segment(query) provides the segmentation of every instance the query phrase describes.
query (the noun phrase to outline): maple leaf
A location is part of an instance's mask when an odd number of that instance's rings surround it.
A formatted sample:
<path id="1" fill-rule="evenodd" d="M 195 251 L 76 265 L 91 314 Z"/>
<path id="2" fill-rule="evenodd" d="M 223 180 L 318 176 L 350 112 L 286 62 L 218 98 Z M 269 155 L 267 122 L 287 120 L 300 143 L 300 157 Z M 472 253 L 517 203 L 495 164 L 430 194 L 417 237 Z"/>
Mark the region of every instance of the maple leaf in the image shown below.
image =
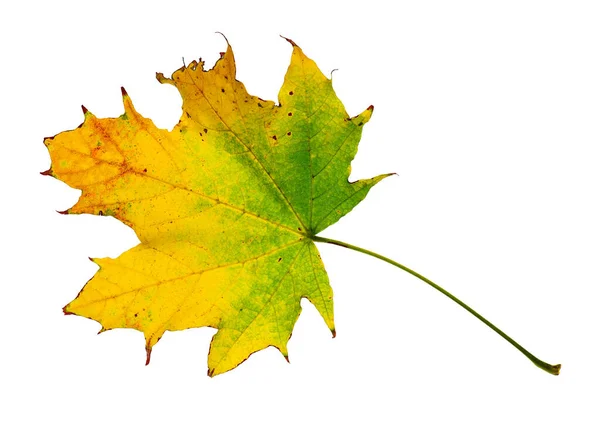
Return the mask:
<path id="1" fill-rule="evenodd" d="M 486 324 L 544 370 L 557 375 L 561 367 L 541 361 L 456 297 L 420 274 L 382 255 L 350 244 L 316 235 L 352 210 L 378 182 L 392 174 L 385 174 L 369 179 L 349 183 L 350 164 L 356 153 L 363 126 L 372 115 L 373 106 L 351 119 L 332 89 L 332 83 L 294 42 L 288 39 L 294 51 L 278 97 L 279 105 L 248 94 L 243 84 L 235 79 L 235 62 L 230 45 L 212 69 L 205 71 L 203 61 L 194 61 L 174 72 L 170 79 L 157 73 L 158 81 L 176 86 L 183 99 L 181 121 L 170 131 L 157 128 L 152 121 L 137 113 L 127 93 L 122 89 L 125 113 L 119 117 L 98 119 L 84 107 L 84 122 L 77 128 L 44 140 L 52 160 L 51 168 L 41 174 L 52 176 L 83 192 L 76 205 L 63 213 L 109 215 L 132 227 L 141 243 L 116 258 L 92 259 L 100 268 L 75 299 L 64 307 L 65 314 L 77 314 L 100 322 L 103 331 L 115 328 L 132 328 L 144 332 L 148 365 L 152 348 L 165 332 L 207 326 L 219 329 L 212 339 L 208 359 L 208 374 L 212 376 L 233 369 L 253 353 L 273 345 L 288 359 L 287 343 L 301 311 L 300 302 L 304 296 L 314 305 L 335 337 L 332 291 L 315 242 L 334 244 L 376 257 L 413 275 L 443 293 Z"/>
<path id="2" fill-rule="evenodd" d="M 212 340 L 208 359 L 209 375 L 220 374 L 237 366 L 251 354 L 272 344 L 287 358 L 287 343 L 301 310 L 300 299 L 306 297 L 316 307 L 335 337 L 332 294 L 328 278 L 312 237 L 353 209 L 374 185 L 390 174 L 349 183 L 350 163 L 356 153 L 363 126 L 370 118 L 373 106 L 351 119 L 333 90 L 331 82 L 293 41 L 293 53 L 277 104 L 248 94 L 243 84 L 236 80 L 235 60 L 230 45 L 212 69 L 205 72 L 202 61 L 183 66 L 169 78 L 157 73 L 158 81 L 176 86 L 183 99 L 183 114 L 179 123 L 170 131 L 159 129 L 135 110 L 127 93 L 122 90 L 125 113 L 118 118 L 98 119 L 84 107 L 85 121 L 80 127 L 45 140 L 53 163 L 48 173 L 83 192 L 78 203 L 66 212 L 113 216 L 133 228 L 141 243 L 115 259 L 93 259 L 101 268 L 64 311 L 100 321 L 102 329 L 133 328 L 144 332 L 148 361 L 152 348 L 166 331 L 208 326 L 219 329 Z"/>

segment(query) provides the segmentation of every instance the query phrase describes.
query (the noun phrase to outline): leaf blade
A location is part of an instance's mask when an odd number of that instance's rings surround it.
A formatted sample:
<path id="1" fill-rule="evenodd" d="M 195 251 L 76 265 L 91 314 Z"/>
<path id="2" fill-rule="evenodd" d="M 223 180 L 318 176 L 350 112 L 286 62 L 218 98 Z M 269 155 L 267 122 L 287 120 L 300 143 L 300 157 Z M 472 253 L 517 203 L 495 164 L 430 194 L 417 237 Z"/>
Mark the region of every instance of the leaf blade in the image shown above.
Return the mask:
<path id="1" fill-rule="evenodd" d="M 81 315 L 100 322 L 103 330 L 131 328 L 144 332 L 148 363 L 152 349 L 165 332 L 205 326 L 217 328 L 209 353 L 209 376 L 232 370 L 256 351 L 273 345 L 287 358 L 287 343 L 301 311 L 300 300 L 306 297 L 317 309 L 335 337 L 333 293 L 312 236 L 352 210 L 385 175 L 349 183 L 350 162 L 355 156 L 363 125 L 370 117 L 372 106 L 357 117 L 349 118 L 330 81 L 293 42 L 293 53 L 281 92 L 294 87 L 285 99 L 280 91 L 280 105 L 249 95 L 243 84 L 235 79 L 235 62 L 230 45 L 212 70 L 204 71 L 202 62 L 194 62 L 174 72 L 170 79 L 157 73 L 158 81 L 176 86 L 183 98 L 181 121 L 170 131 L 161 129 L 135 111 L 130 98 L 123 89 L 124 114 L 119 118 L 98 119 L 84 108 L 84 124 L 45 141 L 53 161 L 49 174 L 82 191 L 82 197 L 68 212 L 113 216 L 132 227 L 142 243 L 114 259 L 94 259 L 100 268 L 75 299 L 65 307 L 65 313 Z"/>

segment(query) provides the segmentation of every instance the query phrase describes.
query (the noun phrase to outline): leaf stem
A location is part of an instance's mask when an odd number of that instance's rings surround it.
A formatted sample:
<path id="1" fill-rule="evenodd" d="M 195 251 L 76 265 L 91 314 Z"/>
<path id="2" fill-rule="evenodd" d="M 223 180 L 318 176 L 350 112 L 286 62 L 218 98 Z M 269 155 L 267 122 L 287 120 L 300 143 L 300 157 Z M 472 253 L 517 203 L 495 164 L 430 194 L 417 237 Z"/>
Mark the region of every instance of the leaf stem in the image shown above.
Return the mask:
<path id="1" fill-rule="evenodd" d="M 501 330 L 469 306 L 446 290 L 422 275 L 403 265 L 393 260 L 372 251 L 340 241 L 313 235 L 312 239 L 317 242 L 332 244 L 357 251 L 374 257 L 386 262 L 403 270 L 416 277 L 446 296 L 462 307 L 490 328 L 507 341 L 522 353 L 538 367 L 547 372 L 554 375 L 559 375 L 561 364 L 552 365 L 540 360 L 515 341 Z"/>

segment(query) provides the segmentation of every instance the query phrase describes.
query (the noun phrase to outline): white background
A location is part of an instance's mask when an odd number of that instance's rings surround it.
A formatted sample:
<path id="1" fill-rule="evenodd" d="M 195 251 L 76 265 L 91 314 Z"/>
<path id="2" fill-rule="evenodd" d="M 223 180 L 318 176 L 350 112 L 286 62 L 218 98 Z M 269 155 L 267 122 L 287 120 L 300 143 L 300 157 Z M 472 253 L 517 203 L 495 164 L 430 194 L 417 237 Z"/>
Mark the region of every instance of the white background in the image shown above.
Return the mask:
<path id="1" fill-rule="evenodd" d="M 597 1 L 470 1 L 322 2 L 200 1 L 126 2 L 5 2 L 0 13 L 1 56 L 0 121 L 1 242 L 0 287 L 0 419 L 152 420 L 226 419 L 341 420 L 597 420 L 600 415 L 599 323 L 600 241 L 600 13 Z M 210 67 L 227 44 L 215 31 L 222 31 L 235 49 L 239 78 L 253 94 L 275 101 L 292 49 L 279 35 L 290 37 L 328 74 L 333 69 L 334 88 L 352 116 L 374 103 L 375 114 L 365 129 L 351 177 L 360 178 L 387 172 L 399 173 L 376 187 L 361 205 L 322 235 L 367 247 L 397 260 L 433 279 L 474 307 L 544 361 L 564 364 L 558 378 L 539 370 L 500 337 L 441 294 L 388 264 L 335 246 L 319 245 L 335 292 L 337 339 L 333 339 L 315 310 L 306 301 L 289 346 L 291 365 L 273 348 L 259 352 L 235 370 L 212 379 L 206 376 L 206 356 L 213 329 L 204 328 L 165 334 L 146 368 L 143 335 L 133 330 L 115 330 L 97 336 L 98 323 L 62 313 L 61 308 L 72 299 L 97 269 L 86 257 L 116 256 L 138 242 L 133 232 L 111 217 L 64 216 L 54 212 L 73 206 L 80 192 L 38 172 L 49 168 L 49 156 L 41 140 L 82 123 L 81 103 L 101 118 L 122 114 L 120 86 L 125 86 L 138 110 L 161 127 L 171 128 L 179 119 L 181 99 L 174 88 L 156 82 L 155 71 L 169 73 L 201 55 Z"/>

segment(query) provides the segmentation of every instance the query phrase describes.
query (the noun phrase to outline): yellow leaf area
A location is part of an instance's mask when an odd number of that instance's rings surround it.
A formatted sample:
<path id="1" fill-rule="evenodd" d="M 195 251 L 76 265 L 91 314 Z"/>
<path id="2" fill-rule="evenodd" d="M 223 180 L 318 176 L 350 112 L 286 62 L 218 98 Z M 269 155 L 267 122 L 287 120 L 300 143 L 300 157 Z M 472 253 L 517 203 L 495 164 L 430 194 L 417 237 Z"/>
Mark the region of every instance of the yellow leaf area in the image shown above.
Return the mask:
<path id="1" fill-rule="evenodd" d="M 230 46 L 210 71 L 203 70 L 204 63 L 195 61 L 175 71 L 170 79 L 157 73 L 158 81 L 176 86 L 183 99 L 181 121 L 170 131 L 161 129 L 135 111 L 129 95 L 122 89 L 125 113 L 117 118 L 97 118 L 84 108 L 85 120 L 79 128 L 45 139 L 53 163 L 46 173 L 82 191 L 80 199 L 67 213 L 113 216 L 134 229 L 141 243 L 115 259 L 108 258 L 92 259 L 100 268 L 75 299 L 64 308 L 65 313 L 87 317 L 101 323 L 102 329 L 133 328 L 145 334 L 148 363 L 151 350 L 165 332 L 205 326 L 219 329 L 212 339 L 208 360 L 210 377 L 233 369 L 254 352 L 273 345 L 287 358 L 287 343 L 301 311 L 300 301 L 304 296 L 316 307 L 335 337 L 332 294 L 328 278 L 312 237 L 353 209 L 385 175 L 349 183 L 350 163 L 356 153 L 363 125 L 370 119 L 372 107 L 351 119 L 332 89 L 332 83 L 292 41 L 293 56 L 278 97 L 279 104 L 252 96 L 235 77 L 235 62 Z"/>

